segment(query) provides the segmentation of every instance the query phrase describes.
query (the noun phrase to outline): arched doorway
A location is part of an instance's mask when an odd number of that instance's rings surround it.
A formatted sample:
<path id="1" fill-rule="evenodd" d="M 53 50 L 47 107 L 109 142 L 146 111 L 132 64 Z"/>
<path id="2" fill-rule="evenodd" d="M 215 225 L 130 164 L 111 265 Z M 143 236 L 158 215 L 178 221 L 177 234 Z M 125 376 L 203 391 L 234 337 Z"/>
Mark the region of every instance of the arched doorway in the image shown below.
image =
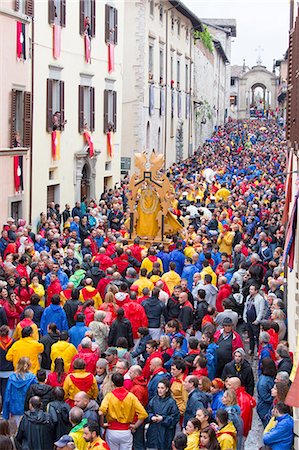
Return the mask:
<path id="1" fill-rule="evenodd" d="M 86 200 L 90 200 L 90 180 L 91 172 L 90 167 L 88 163 L 85 163 L 82 170 L 81 187 L 81 201 L 83 197 L 88 199 Z"/>

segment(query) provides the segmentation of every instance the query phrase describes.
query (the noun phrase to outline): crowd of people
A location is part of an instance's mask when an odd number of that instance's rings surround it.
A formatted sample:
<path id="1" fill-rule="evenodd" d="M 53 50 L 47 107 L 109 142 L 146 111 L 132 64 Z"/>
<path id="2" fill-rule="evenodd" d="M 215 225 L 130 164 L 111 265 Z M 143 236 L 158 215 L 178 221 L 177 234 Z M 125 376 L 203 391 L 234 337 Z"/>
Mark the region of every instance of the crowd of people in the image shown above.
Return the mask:
<path id="1" fill-rule="evenodd" d="M 286 319 L 287 300 L 285 295 L 282 258 L 285 232 L 282 222 L 285 180 L 285 145 L 282 129 L 272 120 L 229 121 L 188 160 L 170 167 L 167 174 L 174 187 L 171 211 L 183 226 L 183 231 L 156 245 L 136 237 L 131 243 L 125 223 L 130 213 L 127 203 L 128 178 L 120 186 L 103 193 L 98 201 L 85 199 L 60 211 L 59 205 L 51 203 L 46 213 L 42 213 L 36 231 L 21 218 L 17 224 L 12 217 L 4 224 L 0 244 L 0 386 L 2 417 L 0 421 L 0 449 L 47 450 L 57 449 L 164 450 L 241 450 L 252 427 L 253 411 L 255 407 L 263 429 L 263 450 L 291 450 L 293 443 L 293 425 L 292 410 L 286 403 L 294 357 L 288 350 Z"/>

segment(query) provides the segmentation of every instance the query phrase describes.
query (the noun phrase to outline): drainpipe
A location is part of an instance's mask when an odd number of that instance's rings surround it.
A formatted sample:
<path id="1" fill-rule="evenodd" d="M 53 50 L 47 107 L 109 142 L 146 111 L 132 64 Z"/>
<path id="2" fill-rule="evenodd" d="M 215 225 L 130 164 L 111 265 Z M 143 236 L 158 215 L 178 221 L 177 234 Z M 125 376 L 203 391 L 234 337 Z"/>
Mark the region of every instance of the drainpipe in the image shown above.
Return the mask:
<path id="1" fill-rule="evenodd" d="M 35 36 L 34 17 L 32 17 L 32 29 L 31 38 L 32 36 L 31 63 L 31 128 L 30 151 L 30 166 L 29 175 L 30 179 L 29 188 L 29 222 L 32 223 L 32 218 L 33 188 L 32 176 L 33 172 L 33 160 L 32 162 L 33 156 L 33 121 L 34 111 L 33 107 L 34 103 L 34 50 Z"/>

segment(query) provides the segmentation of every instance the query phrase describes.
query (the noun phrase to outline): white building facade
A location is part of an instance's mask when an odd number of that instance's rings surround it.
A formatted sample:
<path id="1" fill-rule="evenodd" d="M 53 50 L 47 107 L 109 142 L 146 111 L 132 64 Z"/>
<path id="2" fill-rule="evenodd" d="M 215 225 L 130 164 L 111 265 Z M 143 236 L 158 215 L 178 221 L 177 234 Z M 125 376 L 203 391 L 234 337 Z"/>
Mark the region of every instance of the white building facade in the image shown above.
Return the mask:
<path id="1" fill-rule="evenodd" d="M 33 177 L 32 181 L 34 202 L 32 208 L 32 222 L 36 223 L 41 212 L 46 210 L 48 204 L 53 201 L 64 207 L 65 203 L 73 204 L 84 197 L 97 199 L 105 187 L 112 187 L 120 179 L 120 147 L 122 122 L 123 24 L 123 2 L 108 3 L 85 0 L 78 2 L 66 2 L 62 0 L 51 0 L 47 2 L 35 2 L 33 61 Z M 94 148 L 94 155 L 88 143 L 87 135 L 91 138 Z M 53 131 L 58 131 L 58 138 L 53 135 Z M 52 139 L 57 143 L 53 148 Z"/>

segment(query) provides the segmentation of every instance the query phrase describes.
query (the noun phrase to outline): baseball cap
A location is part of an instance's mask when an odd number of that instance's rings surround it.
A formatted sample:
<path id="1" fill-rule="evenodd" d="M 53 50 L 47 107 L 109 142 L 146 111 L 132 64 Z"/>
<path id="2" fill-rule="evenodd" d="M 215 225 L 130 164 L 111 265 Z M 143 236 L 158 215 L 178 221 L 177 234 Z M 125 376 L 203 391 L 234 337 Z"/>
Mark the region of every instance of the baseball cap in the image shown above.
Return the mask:
<path id="1" fill-rule="evenodd" d="M 233 322 L 231 318 L 227 317 L 226 316 L 223 320 L 223 326 L 232 326 L 233 324 Z"/>
<path id="2" fill-rule="evenodd" d="M 54 443 L 56 447 L 61 448 L 65 447 L 69 443 L 74 442 L 73 438 L 71 436 L 67 435 L 63 435 L 58 441 Z"/>

